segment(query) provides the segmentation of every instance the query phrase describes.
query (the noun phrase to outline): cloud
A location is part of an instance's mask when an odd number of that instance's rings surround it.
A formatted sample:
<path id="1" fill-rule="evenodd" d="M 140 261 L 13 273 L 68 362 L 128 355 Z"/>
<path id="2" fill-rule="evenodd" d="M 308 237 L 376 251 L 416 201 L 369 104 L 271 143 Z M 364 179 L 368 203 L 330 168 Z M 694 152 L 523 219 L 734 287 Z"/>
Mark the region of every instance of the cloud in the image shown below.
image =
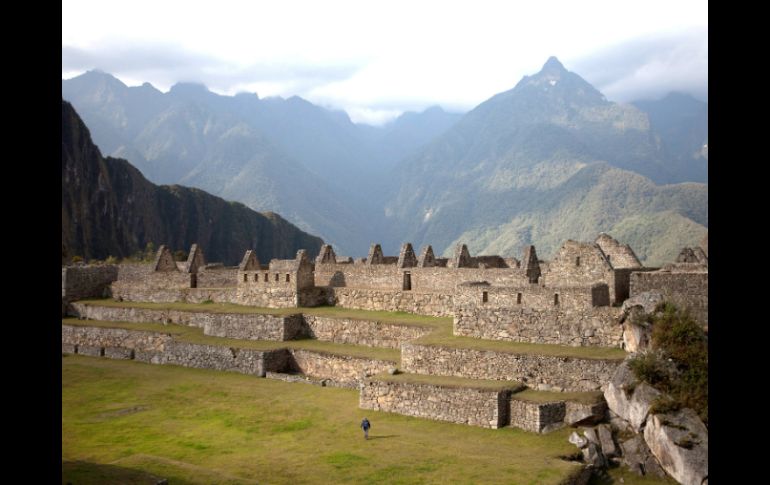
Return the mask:
<path id="1" fill-rule="evenodd" d="M 572 62 L 568 69 L 582 76 L 613 101 L 628 102 L 641 99 L 657 99 L 672 91 L 686 92 L 707 101 L 708 91 L 708 40 L 707 29 L 703 28 L 638 38 L 609 47 Z"/>
<path id="2" fill-rule="evenodd" d="M 133 44 L 101 44 L 97 47 L 85 48 L 62 45 L 62 72 L 81 72 L 92 69 L 99 69 L 120 78 L 130 84 L 148 81 L 164 91 L 177 82 L 192 82 L 204 84 L 213 91 L 225 94 L 233 94 L 238 91 L 255 90 L 262 95 L 303 95 L 318 87 L 350 78 L 362 67 L 351 62 L 331 65 L 297 64 L 268 61 L 241 65 L 201 53 L 196 53 L 173 44 Z"/>

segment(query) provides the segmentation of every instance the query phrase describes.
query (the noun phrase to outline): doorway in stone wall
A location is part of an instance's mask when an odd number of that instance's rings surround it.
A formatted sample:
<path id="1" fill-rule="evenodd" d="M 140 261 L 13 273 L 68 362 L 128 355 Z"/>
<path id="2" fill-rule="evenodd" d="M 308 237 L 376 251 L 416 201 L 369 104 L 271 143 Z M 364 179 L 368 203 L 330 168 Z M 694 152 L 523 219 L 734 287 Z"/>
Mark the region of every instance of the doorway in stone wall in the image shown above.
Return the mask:
<path id="1" fill-rule="evenodd" d="M 411 286 L 411 274 L 408 272 L 404 272 L 403 277 L 403 289 L 404 291 L 408 291 L 412 289 Z"/>
<path id="2" fill-rule="evenodd" d="M 197 275 L 196 273 L 192 273 L 190 276 L 190 288 L 197 288 Z"/>

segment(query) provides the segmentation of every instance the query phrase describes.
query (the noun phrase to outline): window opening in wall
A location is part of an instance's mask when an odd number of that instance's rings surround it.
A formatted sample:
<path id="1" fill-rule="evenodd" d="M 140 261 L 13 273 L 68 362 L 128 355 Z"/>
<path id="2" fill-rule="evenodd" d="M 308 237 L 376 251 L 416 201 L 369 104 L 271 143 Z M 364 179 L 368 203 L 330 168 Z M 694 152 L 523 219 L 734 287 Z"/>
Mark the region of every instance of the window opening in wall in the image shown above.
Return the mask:
<path id="1" fill-rule="evenodd" d="M 580 257 L 578 257 L 580 256 L 576 257 L 576 261 L 575 262 L 576 266 L 580 266 Z"/>
<path id="2" fill-rule="evenodd" d="M 554 306 L 558 306 L 559 304 L 559 296 L 558 294 L 554 294 Z"/>
<path id="3" fill-rule="evenodd" d="M 248 276 L 245 272 L 243 276 L 243 281 L 246 282 L 248 281 Z"/>
<path id="4" fill-rule="evenodd" d="M 611 257 L 609 254 L 605 257 L 607 257 L 607 261 L 610 262 L 611 258 Z"/>
<path id="5" fill-rule="evenodd" d="M 286 274 L 286 280 L 284 281 L 289 282 L 290 282 L 290 274 Z"/>
<path id="6" fill-rule="evenodd" d="M 256 284 L 259 280 L 259 275 L 260 274 L 256 273 L 254 275 L 254 281 Z"/>
<path id="7" fill-rule="evenodd" d="M 193 273 L 192 272 L 191 277 L 190 288 L 197 288 L 197 274 Z"/>
<path id="8" fill-rule="evenodd" d="M 519 304 L 521 304 L 522 298 L 522 293 L 517 293 L 517 299 L 516 303 Z"/>
<path id="9" fill-rule="evenodd" d="M 268 282 L 268 273 L 265 273 L 264 276 L 264 282 Z"/>
<path id="10" fill-rule="evenodd" d="M 485 291 L 482 294 L 482 302 L 484 303 L 488 302 L 488 293 L 489 292 Z"/>
<path id="11" fill-rule="evenodd" d="M 410 272 L 404 272 L 403 277 L 403 291 L 407 291 L 411 290 L 411 276 Z"/>
<path id="12" fill-rule="evenodd" d="M 275 281 L 278 282 L 279 280 L 279 275 L 277 272 L 275 275 Z"/>

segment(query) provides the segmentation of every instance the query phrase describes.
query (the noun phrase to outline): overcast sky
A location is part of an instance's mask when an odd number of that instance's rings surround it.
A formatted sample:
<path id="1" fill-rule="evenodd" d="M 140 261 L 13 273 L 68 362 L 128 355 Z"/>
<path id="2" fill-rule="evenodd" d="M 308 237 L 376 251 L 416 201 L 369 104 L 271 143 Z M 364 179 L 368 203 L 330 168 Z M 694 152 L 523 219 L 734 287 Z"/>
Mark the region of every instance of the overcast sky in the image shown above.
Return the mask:
<path id="1" fill-rule="evenodd" d="M 69 78 L 95 68 L 112 74 L 131 86 L 149 82 L 164 92 L 179 81 L 199 82 L 218 93 L 256 92 L 260 97 L 297 95 L 323 106 L 347 111 L 354 121 L 379 124 L 407 110 L 418 111 L 435 104 L 452 111 L 466 111 L 495 94 L 512 88 L 524 75 L 537 73 L 549 56 L 556 55 L 566 68 L 582 76 L 615 102 L 660 98 L 670 90 L 685 91 L 707 101 L 708 77 L 708 2 L 704 0 L 666 0 L 472 1 L 393 0 L 383 1 L 294 0 L 262 1 L 62 0 L 62 78 Z"/>

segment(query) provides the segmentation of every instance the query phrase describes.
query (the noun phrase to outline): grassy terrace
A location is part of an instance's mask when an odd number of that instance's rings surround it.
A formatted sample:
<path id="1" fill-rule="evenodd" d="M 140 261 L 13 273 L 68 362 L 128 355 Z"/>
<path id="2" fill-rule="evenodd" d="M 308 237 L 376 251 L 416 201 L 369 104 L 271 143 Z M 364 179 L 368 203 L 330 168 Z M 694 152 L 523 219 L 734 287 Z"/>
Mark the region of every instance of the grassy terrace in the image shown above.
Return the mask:
<path id="1" fill-rule="evenodd" d="M 286 308 L 266 308 L 240 305 L 229 303 L 185 303 L 181 302 L 169 303 L 129 302 L 120 302 L 109 299 L 97 299 L 81 300 L 77 302 L 88 305 L 123 308 L 139 308 L 157 310 L 170 310 L 215 313 L 251 313 L 283 316 L 301 313 L 305 314 L 338 318 L 347 318 L 357 320 L 370 320 L 398 324 L 403 324 L 451 329 L 453 319 L 449 317 L 435 317 L 419 315 L 405 312 L 393 312 L 360 310 L 337 307 L 308 307 Z"/>
<path id="2" fill-rule="evenodd" d="M 434 386 L 454 388 L 470 388 L 488 390 L 508 390 L 517 391 L 525 388 L 524 384 L 513 381 L 487 380 L 481 379 L 472 379 L 456 377 L 415 374 L 401 373 L 403 374 L 390 375 L 386 373 L 376 375 L 371 379 L 379 381 L 415 384 L 425 384 Z"/>
<path id="3" fill-rule="evenodd" d="M 505 352 L 520 354 L 597 359 L 622 360 L 628 355 L 624 350 L 617 348 L 595 347 L 575 347 L 559 345 L 522 343 L 479 339 L 468 337 L 457 337 L 452 334 L 452 318 L 423 316 L 404 312 L 392 312 L 359 310 L 336 307 L 291 308 L 279 309 L 263 308 L 223 303 L 196 304 L 188 303 L 166 303 L 118 302 L 111 299 L 81 300 L 79 303 L 100 306 L 205 312 L 220 313 L 252 313 L 276 315 L 288 315 L 300 313 L 331 317 L 364 320 L 375 320 L 383 322 L 425 326 L 435 328 L 434 332 L 413 342 L 417 344 Z M 220 342 L 236 342 L 227 346 L 236 346 L 240 340 L 216 339 Z M 345 345 L 339 348 L 350 347 Z"/>
<path id="4" fill-rule="evenodd" d="M 260 350 L 272 350 L 284 348 L 302 349 L 338 355 L 385 360 L 400 364 L 400 350 L 327 342 L 310 339 L 287 341 L 270 341 L 233 339 L 216 337 L 204 335 L 202 328 L 172 324 L 117 322 L 90 320 L 81 320 L 72 318 L 62 319 L 62 324 L 89 327 L 118 328 L 132 330 L 138 330 L 171 334 L 177 341 L 218 346 Z"/>
<path id="5" fill-rule="evenodd" d="M 62 357 L 62 439 L 63 483 L 155 483 L 153 477 L 167 478 L 171 484 L 285 484 L 370 483 L 407 484 L 420 483 L 557 484 L 578 465 L 558 458 L 576 451 L 566 438 L 571 430 L 559 430 L 545 436 L 513 429 L 494 430 L 358 409 L 358 391 L 287 383 L 233 373 L 77 356 Z M 358 425 L 365 415 L 372 423 L 369 441 L 365 441 Z"/>
<path id="6" fill-rule="evenodd" d="M 551 344 L 543 344 L 523 343 L 495 340 L 487 340 L 469 337 L 453 336 L 451 327 L 438 329 L 430 334 L 413 341 L 414 344 L 458 348 L 465 348 L 483 351 L 491 351 L 533 355 L 543 355 L 561 357 L 571 357 L 589 359 L 623 360 L 628 354 L 622 349 L 602 347 L 575 347 Z"/>
<path id="7" fill-rule="evenodd" d="M 585 392 L 559 392 L 539 391 L 531 389 L 527 389 L 512 395 L 512 398 L 539 403 L 544 403 L 558 401 L 572 401 L 584 404 L 594 404 L 600 402 L 603 398 L 603 394 L 601 391 Z"/>

